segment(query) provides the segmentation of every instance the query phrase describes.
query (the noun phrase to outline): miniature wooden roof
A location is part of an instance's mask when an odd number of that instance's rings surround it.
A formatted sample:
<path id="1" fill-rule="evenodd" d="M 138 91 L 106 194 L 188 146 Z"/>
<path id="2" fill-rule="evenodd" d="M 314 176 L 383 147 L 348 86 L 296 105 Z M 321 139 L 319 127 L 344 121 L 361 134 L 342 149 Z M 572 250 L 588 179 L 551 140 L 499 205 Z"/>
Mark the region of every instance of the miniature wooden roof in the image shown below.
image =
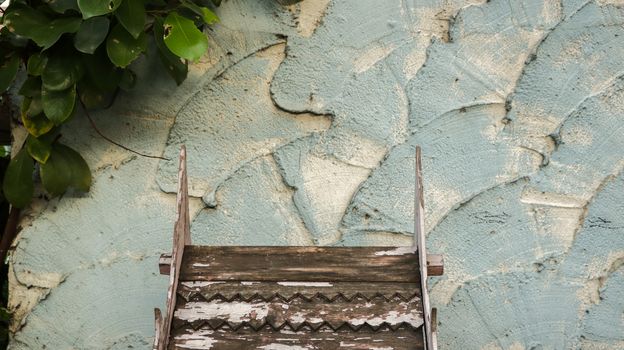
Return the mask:
<path id="1" fill-rule="evenodd" d="M 416 237 L 420 237 L 413 247 L 239 247 L 192 246 L 190 238 L 185 154 L 183 147 L 180 158 L 178 205 L 178 218 L 174 232 L 174 247 L 171 255 L 162 255 L 160 263 L 160 272 L 171 276 L 167 299 L 167 309 L 164 316 L 156 308 L 156 336 L 154 349 L 263 349 L 267 350 L 336 349 L 435 349 L 435 335 L 426 286 L 427 275 L 441 275 L 443 271 L 442 257 L 437 255 L 426 255 L 424 248 L 424 232 L 422 228 L 422 189 L 420 178 L 419 148 L 417 154 Z"/>

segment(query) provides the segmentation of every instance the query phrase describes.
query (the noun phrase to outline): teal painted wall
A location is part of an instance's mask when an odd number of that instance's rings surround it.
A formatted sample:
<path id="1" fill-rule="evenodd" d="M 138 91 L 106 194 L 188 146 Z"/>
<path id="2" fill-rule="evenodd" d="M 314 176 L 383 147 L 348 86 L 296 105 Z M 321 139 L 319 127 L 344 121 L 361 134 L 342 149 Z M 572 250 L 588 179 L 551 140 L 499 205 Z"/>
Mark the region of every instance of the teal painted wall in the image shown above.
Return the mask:
<path id="1" fill-rule="evenodd" d="M 414 145 L 422 145 L 429 250 L 446 256 L 446 275 L 431 281 L 432 302 L 439 310 L 440 349 L 624 349 L 624 98 L 624 1 L 606 0 L 421 0 L 415 1 L 335 0 L 305 0 L 300 4 L 285 8 L 270 0 L 229 0 L 219 9 L 222 23 L 206 34 L 211 38 L 210 53 L 191 67 L 191 77 L 179 88 L 159 73 L 159 61 L 146 59 L 135 67 L 144 80 L 134 92 L 123 94 L 111 109 L 93 114 L 102 131 L 135 150 L 175 158 L 182 142 L 188 146 L 193 239 L 199 244 L 256 245 L 410 245 L 412 229 Z M 170 249 L 177 163 L 137 157 L 100 139 L 84 119 L 77 115 L 64 139 L 84 154 L 94 173 L 94 186 L 87 195 L 71 194 L 48 202 L 39 199 L 27 212 L 11 261 L 11 306 L 15 313 L 12 349 L 149 349 L 153 335 L 152 309 L 164 304 L 167 280 L 158 274 L 157 257 Z"/>

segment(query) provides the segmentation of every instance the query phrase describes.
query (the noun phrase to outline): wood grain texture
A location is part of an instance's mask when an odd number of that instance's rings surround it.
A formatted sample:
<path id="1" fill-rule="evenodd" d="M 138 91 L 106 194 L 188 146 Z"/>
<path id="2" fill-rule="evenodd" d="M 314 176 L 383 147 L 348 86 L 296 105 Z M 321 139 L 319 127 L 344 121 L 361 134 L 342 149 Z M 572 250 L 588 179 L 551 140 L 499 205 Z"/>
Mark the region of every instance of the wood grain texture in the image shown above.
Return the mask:
<path id="1" fill-rule="evenodd" d="M 177 291 L 179 278 L 182 267 L 182 261 L 187 238 L 190 240 L 190 222 L 189 213 L 188 188 L 186 162 L 186 149 L 183 145 L 180 150 L 177 203 L 177 216 L 173 236 L 173 248 L 171 257 L 169 285 L 167 294 L 166 309 L 165 316 L 162 323 L 162 329 L 160 334 L 162 341 L 158 341 L 156 345 L 157 350 L 163 350 L 167 348 L 170 337 L 170 331 L 176 304 Z"/>
<path id="2" fill-rule="evenodd" d="M 379 349 L 392 350 L 398 349 L 405 350 L 420 350 L 424 348 L 421 330 L 402 329 L 393 331 L 387 330 L 378 331 L 362 330 L 358 332 L 353 332 L 346 330 L 336 332 L 331 330 L 312 332 L 302 332 L 263 330 L 259 332 L 249 329 L 242 329 L 235 331 L 228 329 L 213 330 L 205 328 L 201 328 L 197 330 L 189 330 L 181 329 L 173 331 L 171 349 L 181 350 L 194 349 L 229 350 L 251 349 L 274 350 L 336 350 L 340 349 L 361 350 Z"/>
<path id="3" fill-rule="evenodd" d="M 417 256 L 410 251 L 410 247 L 242 247 L 188 246 L 185 251 L 180 279 L 184 281 L 312 281 L 397 282 L 405 283 L 419 282 L 419 266 Z M 443 273 L 442 258 L 437 256 L 428 257 L 433 276 Z M 161 273 L 167 274 L 166 263 L 167 255 L 161 259 Z"/>
<path id="4" fill-rule="evenodd" d="M 444 263 L 442 255 L 434 254 L 427 254 L 427 272 L 429 276 L 441 276 L 444 272 Z M 171 254 L 164 254 L 160 256 L 159 267 L 160 273 L 164 275 L 168 275 L 170 270 L 171 258 Z M 340 248 L 343 249 L 355 249 L 355 251 L 350 253 L 344 253 L 344 250 L 339 254 L 347 255 L 358 254 L 359 248 Z M 189 251 L 185 251 L 188 260 L 197 260 L 202 258 L 191 258 L 190 255 L 194 253 Z M 286 247 L 244 247 L 250 249 L 257 248 L 282 249 Z M 398 248 L 394 247 L 387 247 L 385 248 L 380 248 L 384 251 L 387 251 Z M 212 270 L 206 269 L 206 273 Z"/>
<path id="5" fill-rule="evenodd" d="M 425 267 L 427 263 L 426 243 L 426 238 L 424 224 L 424 199 L 423 190 L 422 169 L 421 148 L 417 145 L 415 156 L 415 185 L 414 208 L 414 241 L 418 258 L 419 270 L 422 295 L 422 301 L 424 325 L 425 347 L 428 350 L 434 350 L 435 346 L 432 334 L 431 309 L 427 286 L 428 271 Z"/>
<path id="6" fill-rule="evenodd" d="M 361 299 L 373 302 L 382 301 L 407 301 L 416 297 L 420 297 L 420 283 L 369 283 L 365 284 L 357 282 L 254 282 L 195 281 L 197 282 L 180 282 L 177 295 L 187 301 L 210 301 L 214 300 L 227 301 L 280 301 L 287 303 L 297 299 L 309 302 L 347 302 Z"/>
<path id="7" fill-rule="evenodd" d="M 422 307 L 419 296 L 408 301 L 387 301 L 379 300 L 372 302 L 363 299 L 349 302 L 342 301 L 332 302 L 308 302 L 298 299 L 285 303 L 280 300 L 266 301 L 220 301 L 222 300 L 180 302 L 176 308 L 173 323 L 173 328 L 183 327 L 196 329 L 205 325 L 212 329 L 217 329 L 225 325 L 235 329 L 244 326 L 249 326 L 255 329 L 260 329 L 266 326 L 276 329 L 289 329 L 293 331 L 304 329 L 315 331 L 322 327 L 328 327 L 335 331 L 344 326 L 356 331 L 365 325 L 375 330 L 384 325 L 393 329 L 403 326 L 415 329 L 422 325 Z"/>

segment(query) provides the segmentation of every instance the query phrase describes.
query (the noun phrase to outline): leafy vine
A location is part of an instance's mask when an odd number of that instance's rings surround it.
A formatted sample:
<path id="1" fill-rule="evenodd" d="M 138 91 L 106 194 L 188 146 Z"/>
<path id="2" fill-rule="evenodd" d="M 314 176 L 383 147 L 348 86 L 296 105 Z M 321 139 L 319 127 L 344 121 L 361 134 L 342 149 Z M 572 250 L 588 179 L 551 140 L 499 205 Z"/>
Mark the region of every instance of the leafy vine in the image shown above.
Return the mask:
<path id="1" fill-rule="evenodd" d="M 29 204 L 34 194 L 34 180 L 37 174 L 45 191 L 51 196 L 61 195 L 71 188 L 87 192 L 91 184 L 91 172 L 86 162 L 77 151 L 61 143 L 61 127 L 72 118 L 79 106 L 83 107 L 89 120 L 88 110 L 107 107 L 113 102 L 119 90 L 131 89 L 138 78 L 129 65 L 147 51 L 149 43 L 154 43 L 164 68 L 179 86 L 187 77 L 189 61 L 197 61 L 208 49 L 208 41 L 201 29 L 220 21 L 213 9 L 221 4 L 219 0 L 13 0 L 2 14 L 0 34 L 0 91 L 5 92 L 4 98 L 8 98 L 7 89 L 13 85 L 20 69 L 25 69 L 26 75 L 17 92 L 22 98 L 20 109 L 21 122 L 28 132 L 24 145 L 11 159 L 5 174 L 2 186 L 4 196 L 14 208 L 23 208 Z"/>

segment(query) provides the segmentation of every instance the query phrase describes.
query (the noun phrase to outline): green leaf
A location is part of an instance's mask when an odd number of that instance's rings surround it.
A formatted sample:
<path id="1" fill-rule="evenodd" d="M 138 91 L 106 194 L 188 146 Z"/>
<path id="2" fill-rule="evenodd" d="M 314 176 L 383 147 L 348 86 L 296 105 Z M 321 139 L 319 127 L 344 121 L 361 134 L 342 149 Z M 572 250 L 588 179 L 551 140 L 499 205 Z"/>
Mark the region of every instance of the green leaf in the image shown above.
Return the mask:
<path id="1" fill-rule="evenodd" d="M 41 96 L 40 94 L 34 97 L 25 97 L 22 102 L 21 107 L 21 115 L 23 124 L 29 133 L 35 137 L 38 137 L 50 131 L 54 125 L 43 113 L 43 105 Z"/>
<path id="2" fill-rule="evenodd" d="M 51 120 L 55 125 L 59 125 L 66 121 L 72 114 L 76 100 L 76 92 L 75 85 L 68 89 L 61 91 L 51 91 L 44 88 L 42 91 L 42 98 L 43 110 L 47 118 Z"/>
<path id="3" fill-rule="evenodd" d="M 144 30 L 146 11 L 143 1 L 133 0 L 127 0 L 122 2 L 118 9 L 116 10 L 115 15 L 119 21 L 130 34 L 136 39 Z"/>
<path id="4" fill-rule="evenodd" d="M 200 17 L 199 18 L 209 25 L 219 22 L 219 18 L 213 11 L 206 7 L 201 7 L 196 4 L 186 0 L 182 0 L 182 5 L 190 10 Z"/>
<path id="5" fill-rule="evenodd" d="M 29 115 L 34 116 L 39 114 L 43 112 L 43 106 L 42 101 L 40 96 L 39 96 L 31 98 L 25 97 L 22 102 L 21 109 L 21 113 L 25 113 Z"/>
<path id="6" fill-rule="evenodd" d="M 37 138 L 29 135 L 26 141 L 25 147 L 28 152 L 33 159 L 42 164 L 46 163 L 51 153 L 51 146 L 50 142 L 44 138 Z"/>
<path id="7" fill-rule="evenodd" d="M 31 41 L 27 38 L 22 36 L 19 36 L 12 32 L 5 26 L 3 26 L 0 30 L 0 34 L 4 40 L 5 41 L 9 43 L 13 46 L 17 48 L 25 48 L 28 44 Z"/>
<path id="8" fill-rule="evenodd" d="M 174 54 L 169 50 L 164 42 L 164 24 L 162 18 L 156 17 L 154 20 L 153 30 L 154 34 L 155 43 L 158 50 L 160 58 L 166 70 L 173 78 L 179 86 L 186 78 L 188 73 L 188 67 L 187 63 Z"/>
<path id="9" fill-rule="evenodd" d="M 34 76 L 39 76 L 42 74 L 48 59 L 47 55 L 43 53 L 33 53 L 29 58 L 27 64 L 27 71 L 29 75 Z"/>
<path id="10" fill-rule="evenodd" d="M 106 46 L 108 55 L 112 63 L 119 67 L 125 68 L 127 66 L 137 58 L 143 52 L 147 49 L 147 39 L 144 32 L 136 39 L 131 34 L 126 31 L 122 25 L 118 24 L 112 30 L 108 37 Z"/>
<path id="11" fill-rule="evenodd" d="M 62 195 L 70 186 L 82 191 L 88 191 L 91 184 L 91 175 L 89 167 L 83 158 L 74 150 L 62 144 L 56 143 L 52 147 L 51 154 L 46 163 L 41 165 L 40 172 L 42 183 L 47 192 L 54 196 Z"/>
<path id="12" fill-rule="evenodd" d="M 38 46 L 43 47 L 44 50 L 50 47 L 65 33 L 75 33 L 79 28 L 82 19 L 75 17 L 65 17 L 51 20 L 43 13 L 29 7 L 23 6 L 19 6 L 9 11 L 4 15 L 4 24 L 12 33 L 32 39 Z"/>
<path id="13" fill-rule="evenodd" d="M 97 85 L 93 83 L 89 77 L 86 77 L 80 81 L 77 90 L 78 96 L 87 109 L 94 109 L 105 108 L 109 106 L 112 102 L 115 95 L 114 92 L 102 90 Z"/>
<path id="14" fill-rule="evenodd" d="M 63 14 L 64 13 L 68 10 L 72 10 L 79 11 L 79 8 L 77 4 L 77 0 L 44 0 L 53 11 Z"/>
<path id="15" fill-rule="evenodd" d="M 96 16 L 107 14 L 112 12 L 118 8 L 123 0 L 78 0 L 78 4 L 79 8 L 82 13 L 84 19 L 87 19 Z M 128 1 L 139 1 L 137 0 L 125 0 Z"/>
<path id="16" fill-rule="evenodd" d="M 63 52 L 66 50 L 61 50 L 50 56 L 42 74 L 43 87 L 50 91 L 58 91 L 65 90 L 76 84 L 76 83 L 82 76 L 84 68 L 79 58 L 70 52 Z"/>
<path id="17" fill-rule="evenodd" d="M 97 48 L 105 39 L 109 30 L 109 24 L 110 22 L 108 18 L 101 16 L 93 17 L 83 21 L 79 29 L 74 38 L 74 46 L 79 51 L 88 54 L 93 54 Z"/>
<path id="18" fill-rule="evenodd" d="M 83 55 L 82 59 L 84 67 L 86 68 L 86 74 L 90 79 L 91 82 L 100 90 L 104 92 L 112 92 L 116 90 L 122 75 L 121 70 L 113 65 L 108 56 L 105 47 L 100 46 L 93 55 Z"/>
<path id="19" fill-rule="evenodd" d="M 33 116 L 31 116 L 23 112 L 21 116 L 24 126 L 31 135 L 38 137 L 50 131 L 54 127 L 54 123 L 45 117 L 43 113 Z"/>
<path id="20" fill-rule="evenodd" d="M 17 55 L 13 55 L 6 59 L 0 67 L 0 92 L 3 92 L 7 90 L 13 81 L 16 75 L 20 65 L 20 60 Z"/>
<path id="21" fill-rule="evenodd" d="M 35 97 L 41 95 L 41 85 L 42 85 L 40 77 L 28 76 L 20 88 L 18 93 L 23 96 L 28 97 Z"/>
<path id="22" fill-rule="evenodd" d="M 34 186 L 32 176 L 34 168 L 34 162 L 25 149 L 21 149 L 17 154 L 10 162 L 5 173 L 3 184 L 3 190 L 6 198 L 15 208 L 23 208 L 29 204 L 32 198 L 34 191 Z"/>
<path id="23" fill-rule="evenodd" d="M 171 12 L 166 18 L 164 22 L 164 41 L 169 50 L 178 56 L 189 60 L 196 61 L 205 53 L 208 47 L 208 41 L 206 36 L 197 28 L 192 20 L 182 17 L 176 12 Z"/>
<path id="24" fill-rule="evenodd" d="M 0 148 L 0 158 L 6 158 L 10 156 L 11 150 L 11 146 L 9 145 L 1 145 Z"/>

